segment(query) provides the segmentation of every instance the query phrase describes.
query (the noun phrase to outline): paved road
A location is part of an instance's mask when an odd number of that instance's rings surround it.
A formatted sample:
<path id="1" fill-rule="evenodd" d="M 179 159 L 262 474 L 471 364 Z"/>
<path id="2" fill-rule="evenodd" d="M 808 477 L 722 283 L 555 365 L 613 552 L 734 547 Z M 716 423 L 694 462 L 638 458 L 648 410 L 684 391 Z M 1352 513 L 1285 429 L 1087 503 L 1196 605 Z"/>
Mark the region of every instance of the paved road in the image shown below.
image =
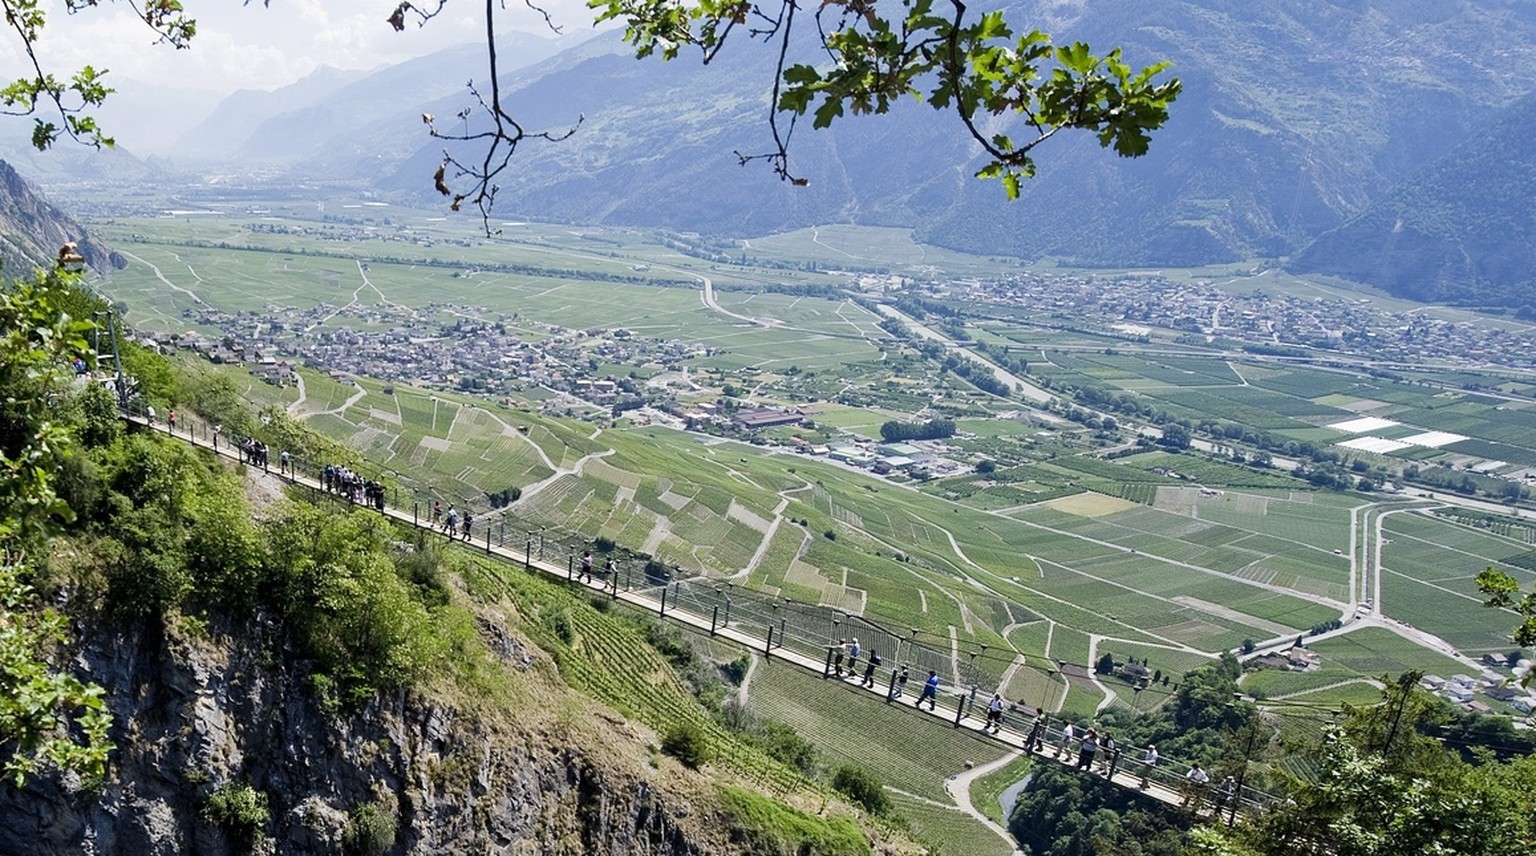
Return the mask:
<path id="1" fill-rule="evenodd" d="M 1036 404 L 1046 404 L 1054 398 L 1051 394 L 1028 381 L 1006 370 L 962 344 L 955 341 L 888 304 L 880 304 L 879 309 L 884 314 L 900 321 L 921 337 L 941 343 L 950 350 L 965 356 L 990 368 L 1000 380 L 1009 386 L 1015 393 Z"/>

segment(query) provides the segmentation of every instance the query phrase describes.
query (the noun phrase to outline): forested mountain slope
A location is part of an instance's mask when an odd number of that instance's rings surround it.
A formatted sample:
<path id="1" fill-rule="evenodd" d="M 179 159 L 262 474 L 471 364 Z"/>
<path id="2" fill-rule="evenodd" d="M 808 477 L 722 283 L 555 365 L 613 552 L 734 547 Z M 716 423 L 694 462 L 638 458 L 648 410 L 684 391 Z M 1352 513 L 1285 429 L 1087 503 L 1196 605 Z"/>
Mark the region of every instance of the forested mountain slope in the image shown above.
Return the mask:
<path id="1" fill-rule="evenodd" d="M 1468 303 L 1523 311 L 1528 316 L 1536 304 L 1536 149 L 1530 144 L 1536 133 L 1536 97 L 1528 97 L 1499 116 L 1498 120 L 1390 191 L 1385 197 L 1345 223 L 1319 237 L 1292 263 L 1295 270 L 1333 274 L 1378 285 L 1398 295 L 1428 302 Z"/>

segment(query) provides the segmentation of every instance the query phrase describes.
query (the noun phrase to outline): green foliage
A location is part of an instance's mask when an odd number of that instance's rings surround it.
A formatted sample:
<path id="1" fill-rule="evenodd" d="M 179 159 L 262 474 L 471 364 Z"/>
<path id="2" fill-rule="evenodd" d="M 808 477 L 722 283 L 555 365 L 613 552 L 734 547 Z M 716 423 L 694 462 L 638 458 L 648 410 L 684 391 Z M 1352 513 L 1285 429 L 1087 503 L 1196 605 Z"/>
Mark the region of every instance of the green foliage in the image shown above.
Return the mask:
<path id="1" fill-rule="evenodd" d="M 104 706 L 102 689 L 79 681 L 56 664 L 58 646 L 66 640 L 66 619 L 54 610 L 39 607 L 28 579 L 27 557 L 46 548 L 49 538 L 74 515 L 57 491 L 58 472 L 69 454 L 72 438 L 66 426 L 56 421 L 66 380 L 61 367 L 89 356 L 84 337 L 89 325 L 74 321 L 62 308 L 72 295 L 67 281 L 57 276 L 43 276 L 0 290 L 0 751 L 4 751 L 4 773 L 20 788 L 33 773 L 47 767 L 77 771 L 89 781 L 100 781 L 111 747 L 106 738 L 111 719 Z"/>
<path id="2" fill-rule="evenodd" d="M 1469 767 L 1436 763 L 1434 768 L 1393 770 L 1388 758 L 1364 750 L 1339 729 L 1329 729 L 1317 760 L 1317 779 L 1295 789 L 1288 801 L 1276 805 L 1236 831 L 1231 837 L 1255 854 L 1324 854 L 1331 856 L 1385 856 L 1389 854 L 1420 853 L 1473 856 L 1527 852 L 1536 841 L 1531 824 L 1533 800 L 1529 790 L 1522 793 L 1499 786 L 1505 771 L 1474 775 Z"/>
<path id="3" fill-rule="evenodd" d="M 248 843 L 260 836 L 270 817 L 269 805 L 267 795 L 246 783 L 226 783 L 209 795 L 203 810 L 204 818 L 223 828 L 232 838 Z"/>
<path id="4" fill-rule="evenodd" d="M 116 441 L 122 432 L 122 425 L 117 412 L 117 404 L 113 395 L 104 385 L 93 383 L 84 386 L 74 400 L 79 410 L 80 425 L 76 431 L 81 444 L 87 448 L 97 448 L 109 446 Z"/>
<path id="5" fill-rule="evenodd" d="M 890 800 L 879 777 L 872 771 L 859 765 L 842 765 L 833 772 L 831 783 L 833 787 L 872 814 L 881 815 L 888 813 L 891 809 Z"/>
<path id="6" fill-rule="evenodd" d="M 575 630 L 570 609 L 564 609 L 551 613 L 546 619 L 549 630 L 563 644 L 570 645 L 575 639 Z"/>
<path id="7" fill-rule="evenodd" d="M 748 740 L 771 757 L 808 776 L 815 772 L 818 764 L 818 754 L 815 746 L 803 737 L 791 726 L 781 722 L 764 721 L 748 735 Z"/>
<path id="8" fill-rule="evenodd" d="M 1029 787 L 1020 793 L 1007 825 L 1032 856 L 1097 856 L 1104 853 L 1139 853 L 1148 856 L 1173 856 L 1182 852 L 1188 819 L 1149 803 L 1130 790 L 1109 785 L 1096 777 L 1086 776 L 1050 763 L 1037 766 Z"/>
<path id="9" fill-rule="evenodd" d="M 814 126 L 822 129 L 846 114 L 883 114 L 905 97 L 923 100 L 937 110 L 955 110 L 973 140 L 992 158 L 977 176 L 1000 179 L 1010 200 L 1018 196 L 1022 179 L 1034 176 L 1033 147 L 1068 128 L 1092 131 L 1101 145 L 1129 158 L 1146 153 L 1152 132 L 1163 124 L 1182 87 L 1177 79 L 1160 81 L 1166 62 L 1135 70 L 1123 61 L 1119 48 L 1099 57 L 1086 44 L 1054 45 L 1048 35 L 1037 30 L 1018 36 L 998 9 L 967 21 L 967 6 L 955 3 L 938 13 L 932 0 L 914 0 L 901 4 L 899 17 L 871 3 L 840 17 L 820 34 L 822 46 L 833 61 L 822 68 L 785 60 L 795 25 L 794 6 L 738 0 L 707 0 L 686 4 L 649 0 L 589 0 L 600 21 L 623 20 L 626 38 L 642 58 L 659 50 L 670 60 L 684 43 L 698 46 L 707 58 L 716 54 L 735 25 L 750 20 L 776 21 L 772 39 L 782 41 L 776 109 L 793 119 L 812 113 Z M 1030 136 L 1019 141 L 983 130 L 1001 117 L 1021 116 Z M 800 186 L 809 181 L 791 176 L 781 135 L 779 151 L 768 156 L 778 174 Z"/>
<path id="10" fill-rule="evenodd" d="M 178 378 L 167 361 L 157 352 L 129 340 L 120 331 L 119 336 L 119 355 L 124 373 L 136 382 L 137 394 L 151 402 L 169 404 L 177 402 L 183 394 L 182 386 L 183 380 Z"/>
<path id="11" fill-rule="evenodd" d="M 67 282 L 58 275 L 45 275 L 33 281 L 18 282 L 0 290 L 0 549 L 20 552 L 35 547 L 62 522 L 72 518 L 72 512 L 54 491 L 53 476 L 66 454 L 71 439 L 66 426 L 55 419 L 67 381 L 63 369 L 74 359 L 91 357 L 85 338 L 90 323 L 74 320 L 59 307 L 70 291 Z"/>
<path id="12" fill-rule="evenodd" d="M 662 751 L 676 758 L 686 766 L 695 769 L 701 767 L 713 758 L 713 749 L 708 734 L 694 722 L 681 722 L 670 727 L 663 736 L 661 747 Z"/>
<path id="13" fill-rule="evenodd" d="M 111 718 L 104 705 L 103 690 L 56 669 L 53 663 L 57 645 L 65 640 L 66 619 L 53 609 L 36 610 L 31 588 L 21 581 L 21 568 L 8 562 L 0 565 L 0 741 L 9 755 L 4 762 L 4 775 L 20 788 L 31 775 L 49 766 L 79 772 L 90 782 L 101 780 L 112 745 L 106 740 Z"/>
<path id="14" fill-rule="evenodd" d="M 716 787 L 724 809 L 734 821 L 733 837 L 741 852 L 753 856 L 779 856 L 783 854 L 813 854 L 817 856 L 867 856 L 871 850 L 863 832 L 851 818 L 839 816 L 821 817 L 802 812 L 753 791 L 721 785 Z"/>
<path id="15" fill-rule="evenodd" d="M 1477 576 L 1476 585 L 1486 598 L 1485 605 L 1492 608 L 1513 609 L 1521 619 L 1512 636 L 1514 643 L 1524 648 L 1536 647 L 1536 591 L 1520 596 L 1520 585 L 1513 576 L 1490 567 Z M 1527 672 L 1521 679 L 1522 685 L 1529 686 L 1532 680 L 1532 672 Z"/>
<path id="16" fill-rule="evenodd" d="M 33 73 L 15 80 L 0 90 L 0 101 L 9 115 L 35 116 L 31 142 L 39 150 L 46 150 L 62 136 L 96 147 L 112 147 L 115 143 L 100 127 L 88 111 L 100 106 L 113 91 L 102 80 L 107 72 L 86 64 L 63 80 L 44 70 L 35 50 L 47 24 L 46 5 L 40 0 L 8 0 L 5 7 L 7 21 L 29 59 Z M 159 41 L 179 48 L 187 46 L 196 31 L 196 22 L 185 15 L 180 0 L 152 0 L 136 10 L 136 15 L 159 36 Z M 73 0 L 65 6 L 71 14 L 99 5 L 100 0 Z M 40 109 L 50 112 L 62 125 L 36 115 Z"/>
<path id="17" fill-rule="evenodd" d="M 936 419 L 920 423 L 903 422 L 894 420 L 887 421 L 880 426 L 881 437 L 887 442 L 898 442 L 912 440 L 942 439 L 954 436 L 957 424 L 952 420 L 944 419 Z"/>
<path id="18" fill-rule="evenodd" d="M 350 813 L 346 829 L 343 835 L 343 846 L 348 853 L 358 856 L 383 856 L 395 843 L 399 821 L 397 815 L 380 801 L 370 801 L 359 806 Z"/>

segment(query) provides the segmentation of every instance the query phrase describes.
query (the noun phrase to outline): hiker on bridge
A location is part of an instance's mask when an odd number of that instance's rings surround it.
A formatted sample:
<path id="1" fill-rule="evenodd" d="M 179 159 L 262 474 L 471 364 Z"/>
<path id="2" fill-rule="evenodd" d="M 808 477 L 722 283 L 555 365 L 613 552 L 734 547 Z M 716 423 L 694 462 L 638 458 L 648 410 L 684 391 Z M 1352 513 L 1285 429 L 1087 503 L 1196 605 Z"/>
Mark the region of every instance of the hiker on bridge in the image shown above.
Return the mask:
<path id="1" fill-rule="evenodd" d="M 1100 762 L 1101 772 L 1107 777 L 1112 778 L 1118 759 L 1119 752 L 1117 744 L 1109 733 L 1105 730 L 1100 737 L 1099 743 L 1100 749 Z"/>
<path id="2" fill-rule="evenodd" d="M 1042 752 L 1044 743 L 1044 734 L 1048 722 L 1048 718 L 1043 710 L 1043 707 L 1037 707 L 1033 724 L 1024 744 L 1027 752 Z"/>
<path id="3" fill-rule="evenodd" d="M 929 675 L 925 682 L 924 686 L 919 697 L 915 702 L 913 707 L 920 707 L 924 700 L 928 701 L 930 705 L 930 713 L 936 709 L 936 701 L 937 693 L 940 682 L 940 678 L 935 670 L 930 670 Z"/>
<path id="4" fill-rule="evenodd" d="M 451 539 L 457 529 L 458 523 L 458 513 L 454 507 L 450 506 L 447 512 L 445 520 L 444 531 Z"/>
<path id="5" fill-rule="evenodd" d="M 580 571 L 579 580 L 586 583 L 591 583 L 592 579 L 593 557 L 590 549 L 584 551 L 580 564 Z"/>
<path id="6" fill-rule="evenodd" d="M 877 652 L 872 650 L 868 659 L 861 683 L 861 687 L 873 688 L 875 684 L 875 673 L 877 668 L 881 665 L 882 661 Z"/>
<path id="7" fill-rule="evenodd" d="M 1236 784 L 1233 776 L 1229 775 L 1224 778 L 1214 797 L 1214 810 L 1218 813 L 1223 809 L 1227 807 L 1236 799 Z"/>
<path id="8" fill-rule="evenodd" d="M 1209 781 L 1209 774 L 1196 762 L 1185 775 L 1185 792 L 1182 804 L 1190 806 L 1193 811 L 1198 811 L 1202 800 L 1205 788 Z"/>
<path id="9" fill-rule="evenodd" d="M 1092 772 L 1092 766 L 1099 749 L 1099 738 L 1095 729 L 1089 728 L 1080 744 L 1078 761 L 1076 766 L 1078 770 Z"/>
<path id="10" fill-rule="evenodd" d="M 1004 703 L 1000 693 L 995 693 L 988 705 L 986 720 L 983 730 L 996 734 L 1000 732 L 1004 708 Z"/>
<path id="11" fill-rule="evenodd" d="M 464 540 L 468 542 L 471 538 L 472 514 L 467 508 L 464 513 L 462 525 L 462 532 Z M 380 495 L 382 501 L 382 489 Z"/>
<path id="12" fill-rule="evenodd" d="M 174 408 L 168 410 L 168 427 L 171 432 L 175 431 L 177 424 L 177 414 Z"/>
<path id="13" fill-rule="evenodd" d="M 848 645 L 848 662 L 847 660 L 848 670 L 847 674 L 850 678 L 857 677 L 857 662 L 861 649 L 857 637 L 853 637 Z"/>
<path id="14" fill-rule="evenodd" d="M 894 690 L 892 696 L 893 699 L 898 699 L 904 696 L 906 686 L 909 679 L 909 671 L 907 666 L 903 665 L 896 676 Z"/>
<path id="15" fill-rule="evenodd" d="M 1149 778 L 1160 761 L 1160 756 L 1155 745 L 1149 745 L 1147 749 L 1143 760 L 1144 766 L 1139 787 L 1143 790 L 1147 789 L 1149 785 Z"/>
<path id="16" fill-rule="evenodd" d="M 289 452 L 287 450 L 283 450 L 280 454 L 280 472 L 291 474 L 291 460 Z"/>
<path id="17" fill-rule="evenodd" d="M 442 515 L 442 507 L 440 501 L 434 501 L 432 506 L 431 513 L 432 526 L 435 528 L 439 525 Z"/>
<path id="18" fill-rule="evenodd" d="M 1056 759 L 1061 759 L 1063 753 L 1068 753 L 1068 758 L 1067 763 L 1071 763 L 1070 758 L 1070 746 L 1071 742 L 1076 736 L 1076 730 L 1074 726 L 1069 720 L 1063 723 L 1060 738 L 1054 757 Z"/>
<path id="19" fill-rule="evenodd" d="M 842 667 L 845 655 L 845 648 L 846 640 L 839 639 L 835 645 L 829 646 L 829 648 L 836 649 L 831 652 L 833 656 L 833 675 L 840 678 L 844 675 Z"/>

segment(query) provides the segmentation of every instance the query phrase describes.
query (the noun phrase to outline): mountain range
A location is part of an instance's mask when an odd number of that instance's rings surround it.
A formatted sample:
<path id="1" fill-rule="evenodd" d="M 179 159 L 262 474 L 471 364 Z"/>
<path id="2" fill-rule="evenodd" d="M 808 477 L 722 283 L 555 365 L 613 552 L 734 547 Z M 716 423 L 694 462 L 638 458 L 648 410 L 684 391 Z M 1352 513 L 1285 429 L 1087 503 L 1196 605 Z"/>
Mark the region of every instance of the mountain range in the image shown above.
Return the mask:
<path id="1" fill-rule="evenodd" d="M 1536 181 L 1536 165 L 1516 151 L 1536 84 L 1536 4 L 1504 0 L 1286 0 L 1260 4 L 1213 0 L 1125 3 L 1118 0 L 1015 0 L 1005 10 L 1018 29 L 1040 26 L 1061 42 L 1083 40 L 1103 50 L 1118 44 L 1132 65 L 1168 59 L 1185 87 L 1147 156 L 1126 161 L 1104 152 L 1088 134 L 1064 135 L 1038 149 L 1040 172 L 1010 204 L 996 184 L 971 177 L 984 161 L 955 116 L 905 102 L 885 117 L 846 117 L 828 131 L 795 130 L 791 168 L 811 183 L 791 188 L 759 161 L 742 166 L 738 155 L 769 150 L 768 113 L 775 50 L 740 36 L 712 62 L 637 60 L 613 31 L 577 45 L 517 35 L 504 48 L 502 91 L 509 110 L 532 131 L 578 129 L 564 143 L 525 140 L 498 191 L 498 216 L 649 226 L 741 237 L 829 222 L 911 227 L 920 240 L 964 250 L 1105 266 L 1185 266 L 1271 257 L 1305 270 L 1350 277 L 1408 296 L 1491 303 L 1531 302 L 1523 250 L 1505 246 L 1531 231 L 1531 207 L 1516 190 Z M 474 129 L 475 101 L 463 83 L 483 77 L 481 50 L 469 45 L 361 76 L 324 73 L 274 94 L 237 93 L 185 137 L 176 161 L 196 156 L 277 172 L 291 186 L 323 176 L 412 204 L 442 205 L 431 179 L 445 152 L 467 153 L 425 133 L 419 116 L 432 113 L 443 131 Z M 808 30 L 794 51 L 814 62 L 815 46 Z"/>

